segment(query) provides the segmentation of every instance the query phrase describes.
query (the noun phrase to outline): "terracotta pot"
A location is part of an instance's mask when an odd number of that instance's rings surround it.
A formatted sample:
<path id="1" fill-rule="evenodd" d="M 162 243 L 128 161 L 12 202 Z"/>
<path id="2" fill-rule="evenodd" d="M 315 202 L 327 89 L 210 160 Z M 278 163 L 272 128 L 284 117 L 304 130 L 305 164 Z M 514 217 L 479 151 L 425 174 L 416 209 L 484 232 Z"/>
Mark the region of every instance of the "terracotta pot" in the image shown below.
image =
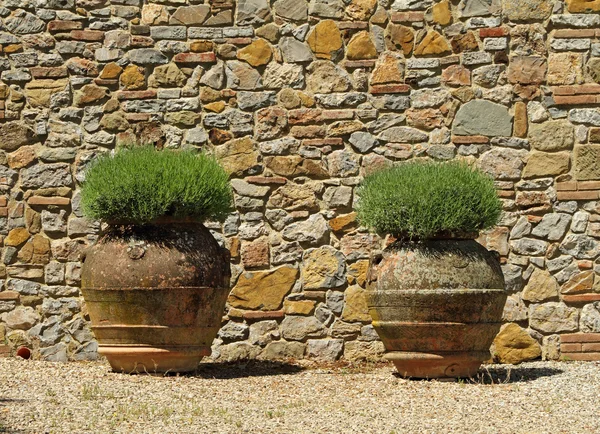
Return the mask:
<path id="1" fill-rule="evenodd" d="M 396 242 L 385 249 L 380 257 L 372 259 L 369 274 L 367 300 L 374 327 L 386 347 L 386 358 L 392 361 L 402 376 L 418 378 L 469 377 L 475 375 L 482 362 L 490 358 L 489 348 L 501 325 L 502 314 L 507 295 L 504 289 L 504 280 L 497 255 L 487 250 L 472 239 L 449 240 L 444 238 L 419 242 Z"/>
<path id="2" fill-rule="evenodd" d="M 92 323 L 92 329 L 99 344 L 99 353 L 107 357 L 114 371 L 131 372 L 184 372 L 196 369 L 202 357 L 210 354 L 210 347 L 220 327 L 229 288 L 230 271 L 228 259 L 208 230 L 202 224 L 172 223 L 139 227 L 116 227 L 86 251 L 82 271 L 82 291 Z"/>

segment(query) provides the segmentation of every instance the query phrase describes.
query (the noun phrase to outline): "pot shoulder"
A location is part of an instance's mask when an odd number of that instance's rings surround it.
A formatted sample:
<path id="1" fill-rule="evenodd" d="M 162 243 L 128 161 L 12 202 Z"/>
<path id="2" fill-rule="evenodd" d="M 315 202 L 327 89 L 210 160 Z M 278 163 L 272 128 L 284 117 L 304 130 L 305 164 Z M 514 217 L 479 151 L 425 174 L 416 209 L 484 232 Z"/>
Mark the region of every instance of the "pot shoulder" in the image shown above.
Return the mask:
<path id="1" fill-rule="evenodd" d="M 112 231 L 104 236 L 86 251 L 82 269 L 82 288 L 107 289 L 128 288 L 221 287 L 228 287 L 230 274 L 229 264 L 224 251 L 205 227 L 200 224 L 167 224 L 154 226 L 136 227 Z"/>
<path id="2" fill-rule="evenodd" d="M 383 252 L 381 257 L 372 259 L 369 272 L 369 289 L 383 291 L 407 290 L 464 289 L 504 289 L 504 279 L 497 254 L 486 249 L 475 241 L 468 239 L 459 240 L 428 240 L 421 242 L 397 242 L 387 247 Z"/>

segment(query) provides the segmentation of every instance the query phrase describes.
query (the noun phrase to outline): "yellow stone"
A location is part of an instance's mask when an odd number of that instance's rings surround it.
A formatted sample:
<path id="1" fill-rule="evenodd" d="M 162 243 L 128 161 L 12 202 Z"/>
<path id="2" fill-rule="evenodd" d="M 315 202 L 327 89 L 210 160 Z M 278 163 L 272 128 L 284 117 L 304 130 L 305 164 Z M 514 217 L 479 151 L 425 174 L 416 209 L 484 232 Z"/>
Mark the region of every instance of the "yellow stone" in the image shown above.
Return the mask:
<path id="1" fill-rule="evenodd" d="M 291 266 L 283 266 L 276 269 L 267 271 L 245 272 L 239 278 L 228 299 L 229 305 L 235 308 L 246 309 L 276 310 L 279 309 L 285 296 L 290 292 L 294 285 L 298 274 L 298 269 Z"/>
<path id="2" fill-rule="evenodd" d="M 25 92 L 28 102 L 32 108 L 45 107 L 49 107 L 51 96 L 64 90 L 69 83 L 68 79 L 51 80 L 53 79 L 45 80 L 35 80 L 28 82 L 25 86 Z"/>
<path id="3" fill-rule="evenodd" d="M 5 246 L 12 246 L 14 247 L 19 246 L 24 243 L 30 238 L 30 234 L 26 228 L 16 228 L 11 230 L 7 236 L 4 241 Z"/>
<path id="4" fill-rule="evenodd" d="M 330 246 L 324 246 L 319 248 L 309 250 L 304 254 L 302 264 L 302 270 L 303 288 L 306 290 L 315 290 L 342 286 L 346 281 L 344 274 L 345 269 L 344 256 L 339 252 Z"/>
<path id="5" fill-rule="evenodd" d="M 123 68 L 117 64 L 113 62 L 111 62 L 104 66 L 100 75 L 101 80 L 102 79 L 117 79 L 123 70 Z"/>
<path id="6" fill-rule="evenodd" d="M 600 12 L 600 0 L 566 0 L 568 7 L 568 11 L 572 13 L 591 12 Z"/>
<path id="7" fill-rule="evenodd" d="M 384 52 L 378 60 L 371 76 L 370 85 L 396 83 L 402 83 L 404 75 L 404 65 L 401 56 L 393 52 Z"/>
<path id="8" fill-rule="evenodd" d="M 362 31 L 353 36 L 348 45 L 346 55 L 347 59 L 352 60 L 360 60 L 377 58 L 377 51 L 375 46 L 368 31 Z"/>
<path id="9" fill-rule="evenodd" d="M 144 71 L 142 68 L 135 65 L 130 64 L 125 68 L 120 77 L 120 82 L 123 87 L 128 90 L 137 90 L 142 89 L 146 86 Z"/>
<path id="10" fill-rule="evenodd" d="M 452 16 L 450 7 L 450 3 L 448 0 L 444 0 L 432 6 L 432 18 L 434 22 L 443 26 L 450 24 L 452 21 Z"/>
<path id="11" fill-rule="evenodd" d="M 389 24 L 385 31 L 385 39 L 387 50 L 401 50 L 405 56 L 409 56 L 413 49 L 414 43 L 414 32 L 412 28 L 397 24 Z"/>
<path id="12" fill-rule="evenodd" d="M 270 45 L 263 39 L 257 39 L 247 46 L 237 52 L 237 58 L 245 61 L 251 65 L 255 67 L 267 64 L 271 60 L 273 52 Z"/>
<path id="13" fill-rule="evenodd" d="M 375 11 L 377 7 L 377 0 L 352 0 L 348 6 L 345 9 L 346 16 L 351 20 L 360 21 L 365 21 L 369 20 Z"/>
<path id="14" fill-rule="evenodd" d="M 334 232 L 339 232 L 346 233 L 351 231 L 355 229 L 358 225 L 356 219 L 356 213 L 352 211 L 352 213 L 341 215 L 330 220 L 329 224 L 331 228 Z"/>
<path id="15" fill-rule="evenodd" d="M 493 343 L 493 351 L 494 361 L 501 363 L 516 364 L 526 361 L 535 359 L 541 356 L 541 348 L 537 341 L 518 325 L 514 323 L 509 323 L 504 326 L 496 337 Z"/>
<path id="16" fill-rule="evenodd" d="M 308 94 L 303 92 L 299 92 L 298 95 L 301 101 L 303 107 L 314 107 L 315 105 L 315 98 Z"/>
<path id="17" fill-rule="evenodd" d="M 369 265 L 369 260 L 360 260 L 348 266 L 348 282 L 350 285 L 357 284 L 362 287 L 365 287 Z"/>
<path id="18" fill-rule="evenodd" d="M 206 109 L 206 110 L 218 113 L 220 113 L 225 109 L 226 105 L 223 101 L 216 101 L 218 102 L 213 102 L 205 105 L 202 107 Z"/>
<path id="19" fill-rule="evenodd" d="M 436 31 L 434 30 L 429 30 L 429 31 L 422 41 L 417 46 L 414 53 L 417 56 L 435 55 L 439 55 L 451 52 L 451 47 L 446 38 Z"/>
<path id="20" fill-rule="evenodd" d="M 543 270 L 536 268 L 533 272 L 528 282 L 523 291 L 522 298 L 523 300 L 536 303 L 557 298 L 558 298 L 559 286 L 556 280 L 547 270 Z"/>
<path id="21" fill-rule="evenodd" d="M 335 53 L 343 47 L 343 43 L 341 34 L 336 24 L 333 20 L 325 20 L 318 23 L 313 29 L 307 38 L 307 42 L 312 51 L 314 52 L 317 58 L 328 59 L 332 59 L 335 55 Z"/>
<path id="22" fill-rule="evenodd" d="M 190 43 L 190 51 L 193 52 L 208 52 L 213 50 L 214 45 L 212 41 L 203 40 L 201 41 L 194 41 Z"/>
<path id="23" fill-rule="evenodd" d="M 547 152 L 532 151 L 529 155 L 523 174 L 523 178 L 530 178 L 552 176 L 560 175 L 569 171 L 570 153 L 568 152 L 547 153 Z"/>
<path id="24" fill-rule="evenodd" d="M 359 286 L 352 286 L 345 290 L 345 302 L 341 318 L 345 321 L 350 322 L 371 322 L 371 317 L 369 314 L 364 290 Z"/>
<path id="25" fill-rule="evenodd" d="M 215 153 L 216 157 L 220 160 L 223 166 L 230 174 L 241 175 L 248 170 L 258 164 L 258 157 L 256 152 L 254 149 L 254 142 L 248 137 L 232 140 L 216 148 Z"/>
<path id="26" fill-rule="evenodd" d="M 295 301 L 285 300 L 283 305 L 285 314 L 306 315 L 311 315 L 315 309 L 316 301 L 314 300 L 303 300 Z"/>

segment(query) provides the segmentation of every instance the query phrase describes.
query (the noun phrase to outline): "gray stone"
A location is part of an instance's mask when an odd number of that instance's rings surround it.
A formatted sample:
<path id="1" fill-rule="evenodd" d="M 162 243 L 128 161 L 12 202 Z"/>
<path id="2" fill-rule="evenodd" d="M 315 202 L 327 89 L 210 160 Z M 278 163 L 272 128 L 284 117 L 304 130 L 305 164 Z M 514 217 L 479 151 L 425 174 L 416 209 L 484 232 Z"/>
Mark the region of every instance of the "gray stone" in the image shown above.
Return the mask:
<path id="1" fill-rule="evenodd" d="M 563 39 L 553 38 L 550 43 L 551 48 L 557 51 L 578 51 L 589 50 L 591 46 L 591 41 L 588 39 Z"/>
<path id="2" fill-rule="evenodd" d="M 475 100 L 467 103 L 461 106 L 457 113 L 453 123 L 453 134 L 460 135 L 508 136 L 512 135 L 512 118 L 509 114 L 507 108 L 501 105 L 482 100 Z"/>
<path id="3" fill-rule="evenodd" d="M 284 18 L 294 21 L 305 21 L 308 17 L 308 5 L 305 0 L 277 0 L 273 5 L 274 10 L 276 14 Z"/>
<path id="4" fill-rule="evenodd" d="M 201 25 L 206 19 L 210 14 L 211 9 L 209 5 L 194 5 L 192 6 L 182 6 L 178 7 L 176 11 L 171 15 L 170 20 L 170 24 L 179 24 L 189 26 L 197 25 Z"/>
<path id="5" fill-rule="evenodd" d="M 281 155 L 293 153 L 296 153 L 301 143 L 300 141 L 292 137 L 284 137 L 284 138 L 272 140 L 273 141 L 261 141 L 258 145 L 260 150 L 262 154 L 267 155 Z"/>
<path id="6" fill-rule="evenodd" d="M 352 202 L 352 193 L 353 191 L 351 187 L 343 186 L 336 187 L 328 187 L 325 191 L 323 198 L 327 204 L 329 209 L 342 208 L 346 208 L 350 206 Z"/>
<path id="7" fill-rule="evenodd" d="M 319 304 L 316 309 L 314 314 L 316 318 L 326 326 L 330 326 L 333 322 L 335 318 L 335 317 L 331 311 L 324 305 L 323 304 Z"/>
<path id="8" fill-rule="evenodd" d="M 335 291 L 329 290 L 326 295 L 326 304 L 329 309 L 336 314 L 339 315 L 341 314 L 344 306 L 344 293 L 339 291 Z"/>
<path id="9" fill-rule="evenodd" d="M 532 235 L 547 239 L 551 241 L 560 240 L 564 235 L 569 227 L 571 220 L 571 216 L 567 214 L 551 213 L 543 216 L 542 221 L 531 231 Z"/>
<path id="10" fill-rule="evenodd" d="M 309 6 L 308 14 L 324 18 L 342 18 L 344 13 L 345 7 L 343 0 L 311 0 Z"/>
<path id="11" fill-rule="evenodd" d="M 262 88 L 262 82 L 260 73 L 255 69 L 246 63 L 232 60 L 227 62 L 225 70 L 226 82 L 227 87 L 234 89 L 247 90 L 256 90 Z"/>
<path id="12" fill-rule="evenodd" d="M 326 94 L 322 95 L 318 94 L 315 97 L 317 101 L 322 107 L 327 108 L 351 107 L 355 107 L 367 100 L 367 95 L 363 93 L 351 92 L 347 93 L 342 93 Z"/>
<path id="13" fill-rule="evenodd" d="M 216 352 L 213 348 L 213 354 L 218 353 L 218 359 L 227 362 L 232 362 L 236 361 L 252 359 L 256 358 L 259 354 L 260 348 L 254 346 L 246 342 L 236 342 L 220 346 Z"/>
<path id="14" fill-rule="evenodd" d="M 510 239 L 514 240 L 525 237 L 531 233 L 532 227 L 531 223 L 528 221 L 527 217 L 523 216 L 519 218 L 519 219 L 515 225 L 512 229 L 510 233 Z"/>
<path id="15" fill-rule="evenodd" d="M 566 255 L 562 255 L 557 258 L 551 259 L 546 261 L 546 267 L 550 272 L 554 273 L 563 269 L 572 264 L 574 260 L 572 256 Z"/>
<path id="16" fill-rule="evenodd" d="M 560 356 L 560 335 L 556 335 L 544 336 L 542 339 L 542 360 L 559 360 Z"/>
<path id="17" fill-rule="evenodd" d="M 168 58 L 164 54 L 157 50 L 148 48 L 141 48 L 139 49 L 134 49 L 127 52 L 127 57 L 134 63 L 145 65 L 152 65 L 165 64 L 169 62 Z"/>
<path id="18" fill-rule="evenodd" d="M 16 11 L 4 21 L 6 27 L 11 33 L 20 35 L 37 33 L 45 30 L 45 22 L 35 15 L 21 9 Z"/>
<path id="19" fill-rule="evenodd" d="M 307 341 L 307 357 L 331 362 L 340 358 L 343 352 L 344 340 L 342 339 L 311 340 L 313 339 Z"/>
<path id="20" fill-rule="evenodd" d="M 292 242 L 290 243 L 282 243 L 276 246 L 272 246 L 271 250 L 272 258 L 272 265 L 278 265 L 286 263 L 293 263 L 298 261 L 302 258 L 303 250 L 298 242 Z M 282 229 L 282 227 L 278 229 L 274 226 L 275 229 L 280 230 Z M 289 219 L 291 222 L 292 220 L 290 217 Z"/>
<path id="21" fill-rule="evenodd" d="M 308 45 L 300 41 L 293 37 L 282 37 L 279 43 L 279 46 L 281 50 L 284 62 L 293 63 L 303 63 L 312 61 L 314 58 L 313 54 Z"/>
<path id="22" fill-rule="evenodd" d="M 405 116 L 400 114 L 387 113 L 381 115 L 374 121 L 373 121 L 367 125 L 369 130 L 370 131 L 375 134 L 379 134 L 385 130 L 394 126 L 397 126 L 405 122 L 406 118 Z"/>
<path id="23" fill-rule="evenodd" d="M 600 15 L 594 14 L 562 14 L 560 15 L 552 15 L 551 20 L 552 24 L 558 27 L 563 27 L 586 28 L 596 27 L 600 26 Z"/>
<path id="24" fill-rule="evenodd" d="M 549 302 L 542 304 L 534 304 L 530 305 L 529 317 L 530 319 L 530 327 L 544 333 L 551 333 L 572 332 L 578 330 L 579 316 L 579 312 L 577 308 L 569 307 L 560 302 Z"/>
<path id="25" fill-rule="evenodd" d="M 260 92 L 255 92 L 241 91 L 237 93 L 237 97 L 238 107 L 243 110 L 255 111 L 255 110 L 273 105 L 277 103 L 276 93 L 272 91 Z"/>
<path id="26" fill-rule="evenodd" d="M 310 338 L 318 338 L 326 336 L 326 330 L 323 324 L 314 317 L 296 316 L 286 316 L 281 324 L 281 332 L 284 339 L 296 341 L 304 341 Z"/>
<path id="27" fill-rule="evenodd" d="M 307 69 L 309 73 L 307 80 L 307 90 L 313 93 L 322 93 L 345 92 L 351 88 L 352 84 L 351 78 L 345 70 L 329 61 L 321 60 L 310 64 Z"/>
<path id="28" fill-rule="evenodd" d="M 523 255 L 530 255 L 534 256 L 538 255 L 544 255 L 546 252 L 549 244 L 545 241 L 529 238 L 522 238 L 522 239 L 511 241 L 512 252 Z"/>
<path id="29" fill-rule="evenodd" d="M 238 341 L 243 340 L 247 338 L 249 333 L 249 326 L 243 323 L 229 321 L 225 326 L 221 327 L 218 333 L 219 338 L 226 342 L 231 341 Z"/>
<path id="30" fill-rule="evenodd" d="M 411 106 L 415 108 L 427 108 L 438 107 L 440 106 L 450 99 L 450 94 L 447 90 L 443 89 L 422 89 L 418 90 L 413 90 L 411 93 Z"/>
<path id="31" fill-rule="evenodd" d="M 268 344 L 258 357 L 259 359 L 274 360 L 286 360 L 290 359 L 295 360 L 303 358 L 306 346 L 305 344 L 298 342 L 275 341 Z"/>
<path id="32" fill-rule="evenodd" d="M 550 0 L 502 0 L 502 12 L 509 20 L 518 22 L 521 21 L 542 21 L 550 17 L 554 4 L 554 2 Z"/>
<path id="33" fill-rule="evenodd" d="M 225 74 L 224 63 L 221 61 L 219 61 L 214 65 L 204 74 L 200 80 L 200 84 L 206 85 L 214 89 L 220 89 L 223 87 L 225 79 Z"/>
<path id="34" fill-rule="evenodd" d="M 7 290 L 15 291 L 23 295 L 37 295 L 40 289 L 41 285 L 38 283 L 26 280 L 16 279 L 7 279 L 6 286 Z"/>
<path id="35" fill-rule="evenodd" d="M 237 25 L 250 25 L 263 24 L 271 20 L 271 12 L 268 0 L 238 0 L 235 21 Z"/>
<path id="36" fill-rule="evenodd" d="M 329 173 L 332 177 L 345 177 L 358 175 L 360 164 L 360 157 L 346 149 L 335 151 L 328 155 L 326 161 Z"/>
<path id="37" fill-rule="evenodd" d="M 3 139 L 0 143 L 0 149 L 11 152 L 21 147 L 32 143 L 35 139 L 35 135 L 34 131 L 22 122 L 14 121 L 0 126 L 0 136 Z"/>
<path id="38" fill-rule="evenodd" d="M 328 238 L 329 232 L 329 228 L 327 222 L 321 214 L 313 214 L 306 220 L 290 224 L 284 228 L 282 234 L 285 240 L 296 241 L 310 245 L 317 245 L 323 243 Z"/>
<path id="39" fill-rule="evenodd" d="M 600 333 L 600 302 L 594 302 L 596 303 L 591 303 L 584 306 L 581 311 L 581 315 L 579 325 L 580 331 L 584 333 Z"/>
<path id="40" fill-rule="evenodd" d="M 265 197 L 269 191 L 269 186 L 259 186 L 252 184 L 240 179 L 232 179 L 230 182 L 232 187 L 236 193 L 244 196 L 255 197 Z"/>
<path id="41" fill-rule="evenodd" d="M 182 40 L 187 38 L 187 30 L 185 26 L 153 26 L 150 28 L 151 32 L 151 37 L 156 40 L 165 39 Z"/>
<path id="42" fill-rule="evenodd" d="M 537 150 L 551 152 L 569 149 L 573 148 L 574 138 L 574 128 L 572 124 L 565 120 L 558 120 L 547 122 L 542 124 L 532 125 L 529 130 L 529 140 L 532 147 Z"/>
<path id="43" fill-rule="evenodd" d="M 568 234 L 560 245 L 560 251 L 565 254 L 571 255 L 578 259 L 596 259 L 600 254 L 600 242 L 584 234 Z"/>
<path id="44" fill-rule="evenodd" d="M 302 66 L 288 63 L 280 64 L 275 62 L 271 62 L 266 66 L 263 76 L 263 80 L 264 84 L 267 89 L 278 89 L 286 87 L 290 87 L 295 89 L 299 89 L 303 87 L 305 82 L 304 74 Z"/>
<path id="45" fill-rule="evenodd" d="M 461 53 L 463 65 L 468 66 L 487 64 L 492 63 L 492 57 L 490 53 L 486 52 L 481 52 L 476 51 L 472 52 L 465 52 Z M 487 26 L 482 26 L 485 27 Z"/>
<path id="46" fill-rule="evenodd" d="M 575 123 L 579 123 L 594 126 L 600 126 L 600 112 L 596 109 L 573 109 L 569 111 L 568 117 L 571 122 Z"/>
<path id="47" fill-rule="evenodd" d="M 44 232 L 52 234 L 61 233 L 66 233 L 67 229 L 66 215 L 66 211 L 63 209 L 56 213 L 46 210 L 42 210 L 41 217 L 42 227 Z"/>
<path id="48" fill-rule="evenodd" d="M 573 216 L 571 227 L 571 231 L 575 233 L 582 233 L 586 230 L 590 215 L 584 211 L 577 211 Z"/>
<path id="49" fill-rule="evenodd" d="M 68 361 L 67 352 L 67 347 L 65 343 L 61 342 L 57 344 L 50 347 L 44 348 L 40 348 L 40 356 L 43 360 L 51 362 L 61 362 L 63 363 Z"/>
<path id="50" fill-rule="evenodd" d="M 472 73 L 472 80 L 474 84 L 484 87 L 490 88 L 496 86 L 500 77 L 506 70 L 506 65 L 487 65 L 474 69 Z M 496 38 L 489 38 L 486 40 L 494 39 Z"/>
<path id="51" fill-rule="evenodd" d="M 460 7 L 460 12 L 462 17 L 467 17 L 486 16 L 491 14 L 492 10 L 492 6 L 493 0 L 462 0 Z"/>
<path id="52" fill-rule="evenodd" d="M 508 296 L 504 309 L 502 319 L 505 322 L 518 322 L 527 320 L 528 316 L 528 310 L 520 296 L 517 294 L 513 294 Z"/>
<path id="53" fill-rule="evenodd" d="M 378 135 L 378 138 L 386 142 L 407 143 L 413 143 L 428 142 L 428 134 L 417 129 L 409 127 L 401 126 L 395 126 L 397 127 L 392 127 L 384 131 Z"/>
<path id="54" fill-rule="evenodd" d="M 351 134 L 349 140 L 350 144 L 358 151 L 362 153 L 367 153 L 373 148 L 379 145 L 379 142 L 376 137 L 371 134 L 367 132 L 355 132 Z"/>
<path id="55" fill-rule="evenodd" d="M 166 107 L 166 100 L 128 100 L 123 103 L 123 107 L 126 112 L 141 113 L 152 113 L 163 112 Z M 102 133 L 107 133 L 102 131 Z M 88 139 L 89 142 L 89 136 Z"/>
<path id="56" fill-rule="evenodd" d="M 433 0 L 395 0 L 392 4 L 392 9 L 397 11 L 412 10 L 424 10 L 428 8 L 433 4 Z"/>
<path id="57" fill-rule="evenodd" d="M 266 321 L 261 321 L 254 323 L 250 325 L 249 330 L 248 340 L 251 344 L 256 345 L 264 346 L 275 340 L 279 340 L 280 338 L 279 327 L 277 321 L 273 320 L 268 320 Z"/>
<path id="58" fill-rule="evenodd" d="M 20 306 L 8 313 L 3 314 L 2 317 L 3 322 L 11 329 L 18 329 L 27 330 L 34 326 L 39 320 L 39 316 L 37 312 L 31 307 L 26 307 Z"/>

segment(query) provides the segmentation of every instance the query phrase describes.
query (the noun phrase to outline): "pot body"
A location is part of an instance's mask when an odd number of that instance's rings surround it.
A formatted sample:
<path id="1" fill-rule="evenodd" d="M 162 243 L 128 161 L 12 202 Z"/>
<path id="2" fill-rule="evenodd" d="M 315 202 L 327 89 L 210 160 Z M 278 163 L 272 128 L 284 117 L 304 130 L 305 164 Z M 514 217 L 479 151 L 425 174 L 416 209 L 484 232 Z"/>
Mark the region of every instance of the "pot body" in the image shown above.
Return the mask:
<path id="1" fill-rule="evenodd" d="M 385 249 L 380 257 L 371 260 L 367 290 L 367 300 L 374 327 L 386 347 L 386 358 L 394 363 L 399 373 L 406 377 L 423 378 L 468 377 L 475 375 L 482 362 L 490 358 L 489 348 L 500 328 L 503 309 L 507 298 L 502 271 L 496 254 L 487 250 L 472 239 L 434 239 L 421 242 L 396 242 Z"/>
<path id="2" fill-rule="evenodd" d="M 92 329 L 99 343 L 99 353 L 105 356 L 115 371 L 126 372 L 182 372 L 195 370 L 202 357 L 211 353 L 210 347 L 219 329 L 229 289 L 230 271 L 228 258 L 208 230 L 202 224 L 174 223 L 139 227 L 116 228 L 87 250 L 83 263 L 81 286 L 92 323 Z"/>

